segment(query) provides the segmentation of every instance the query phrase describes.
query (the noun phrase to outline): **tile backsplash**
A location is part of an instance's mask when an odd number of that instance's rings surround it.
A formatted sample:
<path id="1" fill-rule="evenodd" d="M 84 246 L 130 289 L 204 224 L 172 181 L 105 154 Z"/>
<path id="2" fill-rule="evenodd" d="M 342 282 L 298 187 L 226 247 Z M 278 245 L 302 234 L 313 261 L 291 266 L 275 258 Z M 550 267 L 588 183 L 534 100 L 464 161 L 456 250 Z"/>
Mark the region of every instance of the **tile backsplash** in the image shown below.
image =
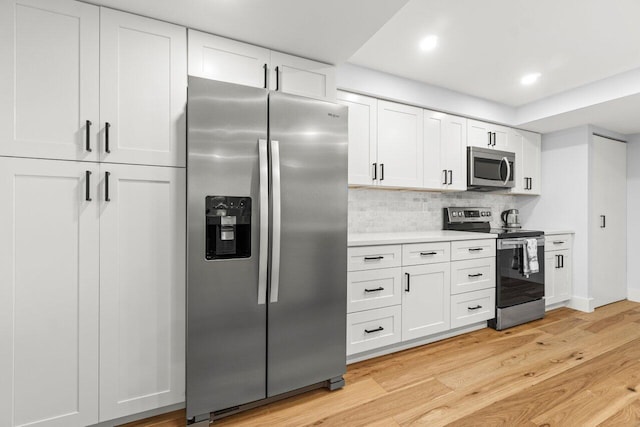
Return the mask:
<path id="1" fill-rule="evenodd" d="M 444 207 L 456 206 L 465 207 L 490 207 L 493 214 L 492 227 L 500 227 L 502 224 L 499 218 L 501 211 L 516 207 L 516 196 L 491 193 L 464 192 L 452 193 L 438 193 L 402 190 L 387 190 L 367 188 L 350 188 L 348 196 L 348 233 L 394 232 L 441 230 L 443 224 L 442 211 Z"/>

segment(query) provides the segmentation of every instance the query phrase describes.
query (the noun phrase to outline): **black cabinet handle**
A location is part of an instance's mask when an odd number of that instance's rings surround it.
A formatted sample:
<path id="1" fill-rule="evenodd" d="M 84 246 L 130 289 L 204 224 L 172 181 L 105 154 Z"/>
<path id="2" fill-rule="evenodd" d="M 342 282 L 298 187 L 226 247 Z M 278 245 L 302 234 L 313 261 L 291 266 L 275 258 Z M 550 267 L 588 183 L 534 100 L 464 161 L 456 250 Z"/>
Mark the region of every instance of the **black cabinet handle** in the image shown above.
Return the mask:
<path id="1" fill-rule="evenodd" d="M 383 331 L 384 329 L 384 328 L 380 326 L 380 327 L 371 330 L 365 329 L 364 332 L 368 334 L 376 332 Z"/>
<path id="2" fill-rule="evenodd" d="M 561 268 L 561 261 L 560 259 L 561 255 L 555 255 L 556 259 L 556 264 L 555 268 Z"/>
<path id="3" fill-rule="evenodd" d="M 109 138 L 109 131 L 111 126 L 109 122 L 105 122 L 105 151 L 106 153 L 110 153 Z"/>
<path id="4" fill-rule="evenodd" d="M 380 181 L 384 180 L 384 165 L 382 162 L 380 165 L 380 172 L 381 178 L 380 176 Z"/>
<path id="5" fill-rule="evenodd" d="M 266 63 L 263 65 L 264 73 L 264 88 L 266 89 L 268 86 L 268 67 Z"/>
<path id="6" fill-rule="evenodd" d="M 92 152 L 90 141 L 90 128 L 92 124 L 93 123 L 89 120 L 86 120 L 85 128 L 86 136 L 86 147 L 85 147 L 87 152 Z"/>
<path id="7" fill-rule="evenodd" d="M 90 193 L 90 181 L 91 171 L 85 171 L 85 201 L 92 201 L 92 199 Z"/>
<path id="8" fill-rule="evenodd" d="M 376 180 L 377 178 L 377 163 L 373 163 L 372 166 L 373 164 L 373 180 Z"/>
<path id="9" fill-rule="evenodd" d="M 492 144 L 492 133 L 490 132 L 488 132 L 488 146 L 491 146 Z"/>
<path id="10" fill-rule="evenodd" d="M 600 228 L 606 228 L 606 216 L 604 215 L 600 215 L 601 219 L 601 224 Z"/>
<path id="11" fill-rule="evenodd" d="M 368 293 L 375 292 L 379 292 L 384 290 L 384 288 L 382 287 L 377 287 L 379 288 L 369 289 L 365 288 L 364 291 L 364 292 Z"/>
<path id="12" fill-rule="evenodd" d="M 496 134 L 494 131 L 493 136 L 493 144 L 491 145 L 495 146 L 496 144 Z"/>
<path id="13" fill-rule="evenodd" d="M 560 255 L 561 267 L 562 268 L 564 268 L 564 255 Z"/>
<path id="14" fill-rule="evenodd" d="M 484 249 L 482 248 L 469 248 L 468 251 L 470 252 L 481 251 Z"/>
<path id="15" fill-rule="evenodd" d="M 381 260 L 385 257 L 381 256 L 377 256 L 373 257 L 364 257 L 364 261 L 366 261 Z"/>
<path id="16" fill-rule="evenodd" d="M 409 273 L 405 273 L 405 274 L 407 281 L 407 285 L 405 290 L 406 292 L 410 292 L 410 275 Z"/>
<path id="17" fill-rule="evenodd" d="M 276 91 L 279 91 L 280 82 L 279 67 L 277 66 L 275 67 L 276 81 Z"/>
<path id="18" fill-rule="evenodd" d="M 468 274 L 468 277 L 472 278 L 473 277 L 479 277 L 483 276 L 483 273 L 479 273 L 475 274 Z"/>
<path id="19" fill-rule="evenodd" d="M 423 256 L 437 255 L 437 252 L 420 252 L 420 255 Z"/>
<path id="20" fill-rule="evenodd" d="M 452 170 L 450 170 L 448 171 L 449 177 L 448 184 L 451 185 L 452 183 Z"/>
<path id="21" fill-rule="evenodd" d="M 553 244 L 563 244 L 566 242 L 562 241 L 553 241 Z"/>
<path id="22" fill-rule="evenodd" d="M 111 200 L 109 194 L 109 185 L 110 177 L 111 173 L 107 171 L 106 173 L 105 171 L 105 200 L 106 202 L 110 202 Z"/>
<path id="23" fill-rule="evenodd" d="M 481 309 L 482 307 L 481 305 L 477 305 L 474 307 L 468 307 L 468 310 L 474 310 Z"/>
<path id="24" fill-rule="evenodd" d="M 442 185 L 447 185 L 448 181 L 447 183 L 447 170 L 443 170 L 444 177 Z"/>

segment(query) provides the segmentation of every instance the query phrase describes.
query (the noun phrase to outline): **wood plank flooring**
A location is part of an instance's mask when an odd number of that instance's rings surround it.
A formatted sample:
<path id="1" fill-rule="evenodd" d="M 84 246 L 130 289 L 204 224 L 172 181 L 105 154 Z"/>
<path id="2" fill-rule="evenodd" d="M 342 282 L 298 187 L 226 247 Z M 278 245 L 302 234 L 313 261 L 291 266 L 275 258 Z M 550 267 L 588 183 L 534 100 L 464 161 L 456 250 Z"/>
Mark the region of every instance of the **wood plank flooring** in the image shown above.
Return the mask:
<path id="1" fill-rule="evenodd" d="M 319 390 L 229 417 L 214 423 L 220 426 L 397 426 L 416 425 L 439 426 L 640 426 L 640 303 L 622 301 L 598 309 L 593 313 L 584 313 L 565 308 L 552 311 L 543 319 L 500 332 L 484 329 L 435 343 L 351 365 L 345 377 L 347 385 L 341 390 L 333 392 Z M 130 424 L 126 427 L 175 427 L 184 425 L 184 410 Z"/>

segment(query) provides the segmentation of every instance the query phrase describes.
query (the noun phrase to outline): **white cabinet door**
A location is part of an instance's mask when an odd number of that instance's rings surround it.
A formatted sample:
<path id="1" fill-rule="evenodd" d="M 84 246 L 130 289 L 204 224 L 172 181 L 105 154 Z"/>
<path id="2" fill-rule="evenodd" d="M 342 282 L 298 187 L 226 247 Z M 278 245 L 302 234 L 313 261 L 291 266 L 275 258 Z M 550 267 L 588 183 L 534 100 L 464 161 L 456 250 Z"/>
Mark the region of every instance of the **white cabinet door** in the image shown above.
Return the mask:
<path id="1" fill-rule="evenodd" d="M 376 126 L 377 114 L 377 99 L 369 97 L 338 91 L 338 102 L 348 107 L 348 184 L 353 185 L 371 185 L 377 182 L 377 130 Z"/>
<path id="2" fill-rule="evenodd" d="M 589 247 L 589 272 L 590 288 L 593 293 L 595 307 L 625 299 L 627 295 L 626 278 L 626 259 L 625 252 L 620 248 L 626 248 L 626 144 L 594 135 L 592 150 L 590 154 L 592 168 L 589 215 L 590 226 Z"/>
<path id="3" fill-rule="evenodd" d="M 509 141 L 510 151 L 514 152 L 516 156 L 515 161 L 515 186 L 511 189 L 510 193 L 515 194 L 539 195 L 541 186 L 541 138 L 540 134 L 516 129 L 509 129 Z"/>
<path id="4" fill-rule="evenodd" d="M 437 263 L 403 268 L 402 326 L 402 341 L 414 339 L 449 329 L 450 323 L 450 263 Z"/>
<path id="5" fill-rule="evenodd" d="M 0 49 L 3 58 L 0 64 L 0 155 L 75 160 L 97 160 L 96 140 L 99 117 L 99 7 L 75 1 L 19 0 L 0 2 Z"/>
<path id="6" fill-rule="evenodd" d="M 186 142 L 186 28 L 130 14 L 102 8 L 100 30 L 100 96 L 101 160 L 109 162 L 173 166 L 185 166 Z M 107 148 L 107 130 L 109 139 Z"/>
<path id="7" fill-rule="evenodd" d="M 100 176 L 101 221 L 100 226 L 100 421 L 107 420 L 185 401 L 185 190 L 185 169 L 122 165 L 102 165 Z M 107 194 L 107 172 L 109 172 Z"/>
<path id="8" fill-rule="evenodd" d="M 569 300 L 571 297 L 572 271 L 571 249 L 563 249 L 565 250 L 549 251 L 545 251 L 545 303 L 547 306 Z"/>
<path id="9" fill-rule="evenodd" d="M 508 132 L 508 128 L 503 126 L 493 124 L 474 120 L 467 120 L 468 134 L 468 140 L 467 145 L 495 149 L 503 151 L 513 151 L 509 143 Z"/>
<path id="10" fill-rule="evenodd" d="M 270 54 L 269 50 L 248 44 L 189 29 L 188 34 L 188 71 L 189 75 L 255 87 L 267 88 L 267 79 Z"/>
<path id="11" fill-rule="evenodd" d="M 270 83 L 269 88 L 273 90 L 308 97 L 335 102 L 336 96 L 335 67 L 330 65 L 278 52 L 271 51 L 270 60 Z"/>
<path id="12" fill-rule="evenodd" d="M 467 187 L 466 157 L 467 135 L 467 119 L 424 109 L 424 187 L 431 189 L 461 191 L 465 191 Z"/>
<path id="13" fill-rule="evenodd" d="M 378 100 L 378 146 L 379 176 L 379 185 L 393 187 L 404 187 L 423 188 L 423 112 L 420 108 Z"/>
<path id="14" fill-rule="evenodd" d="M 0 158 L 0 194 L 4 195 L 0 208 L 0 379 L 0 426 L 70 427 L 91 425 L 98 421 L 98 367 L 99 241 L 98 204 L 96 195 L 98 167 L 90 163 L 10 158 Z M 90 183 L 86 181 L 87 172 L 91 172 Z"/>

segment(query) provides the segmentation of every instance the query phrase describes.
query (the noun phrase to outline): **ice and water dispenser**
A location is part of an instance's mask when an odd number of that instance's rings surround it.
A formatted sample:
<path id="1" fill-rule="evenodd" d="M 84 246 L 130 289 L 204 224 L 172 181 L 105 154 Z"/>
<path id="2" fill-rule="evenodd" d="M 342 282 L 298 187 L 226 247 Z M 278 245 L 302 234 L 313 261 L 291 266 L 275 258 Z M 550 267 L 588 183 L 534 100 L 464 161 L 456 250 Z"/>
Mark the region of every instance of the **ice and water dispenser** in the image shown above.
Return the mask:
<path id="1" fill-rule="evenodd" d="M 251 197 L 219 196 L 207 196 L 205 204 L 206 214 L 206 251 L 205 256 L 207 260 L 242 258 L 251 257 Z"/>

